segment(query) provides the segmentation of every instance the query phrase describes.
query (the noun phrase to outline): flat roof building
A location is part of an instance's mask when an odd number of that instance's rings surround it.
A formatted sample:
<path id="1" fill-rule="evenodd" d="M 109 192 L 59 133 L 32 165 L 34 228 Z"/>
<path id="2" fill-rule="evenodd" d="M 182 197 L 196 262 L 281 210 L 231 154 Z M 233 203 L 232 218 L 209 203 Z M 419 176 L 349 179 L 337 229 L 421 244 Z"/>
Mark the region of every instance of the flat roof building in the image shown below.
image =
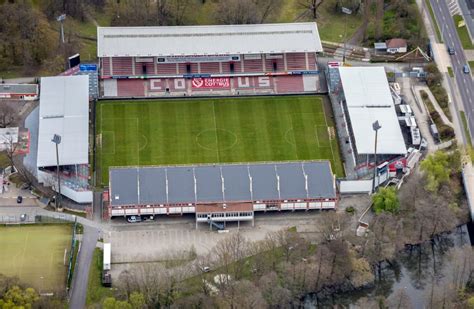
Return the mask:
<path id="1" fill-rule="evenodd" d="M 0 84 L 0 99 L 9 99 L 32 100 L 36 100 L 38 97 L 38 85 L 34 84 Z"/>
<path id="2" fill-rule="evenodd" d="M 385 72 L 384 67 L 340 67 L 339 71 L 344 97 L 345 107 L 347 110 L 356 150 L 357 154 L 361 155 L 374 154 L 375 134 L 371 125 L 377 120 L 382 127 L 378 133 L 377 153 L 391 155 L 405 155 L 407 152 L 405 143 L 398 120 Z"/>
<path id="3" fill-rule="evenodd" d="M 32 139 L 37 143 L 34 147 L 38 181 L 50 186 L 58 192 L 56 172 L 57 168 L 56 145 L 52 141 L 54 135 L 59 135 L 61 139 L 58 149 L 61 184 L 61 190 L 62 194 L 79 203 L 92 203 L 92 193 L 88 185 L 89 171 L 88 167 L 89 161 L 89 78 L 86 74 L 81 76 L 61 76 L 41 78 L 41 94 L 39 108 L 39 121 L 37 135 Z"/>
<path id="4" fill-rule="evenodd" d="M 109 213 L 111 217 L 138 214 L 156 214 L 197 213 L 197 222 L 206 222 L 209 214 L 213 221 L 237 221 L 227 216 L 213 218 L 213 213 L 237 212 L 248 214 L 239 219 L 243 221 L 253 219 L 253 211 L 312 209 L 335 209 L 337 197 L 335 186 L 335 179 L 328 161 L 306 161 L 304 162 L 228 164 L 177 166 L 111 168 L 109 172 Z"/>
<path id="5" fill-rule="evenodd" d="M 191 26 L 132 27 L 98 27 L 98 57 L 136 57 L 161 56 L 210 55 L 231 55 L 275 53 L 319 52 L 323 51 L 316 23 L 310 22 L 308 23 L 292 23 L 225 25 Z"/>
<path id="6" fill-rule="evenodd" d="M 323 50 L 316 22 L 298 23 L 190 26 L 126 27 L 98 27 L 97 34 L 98 38 L 99 78 L 102 84 L 101 96 L 130 98 L 147 97 L 192 96 L 258 94 L 321 93 L 317 55 Z"/>

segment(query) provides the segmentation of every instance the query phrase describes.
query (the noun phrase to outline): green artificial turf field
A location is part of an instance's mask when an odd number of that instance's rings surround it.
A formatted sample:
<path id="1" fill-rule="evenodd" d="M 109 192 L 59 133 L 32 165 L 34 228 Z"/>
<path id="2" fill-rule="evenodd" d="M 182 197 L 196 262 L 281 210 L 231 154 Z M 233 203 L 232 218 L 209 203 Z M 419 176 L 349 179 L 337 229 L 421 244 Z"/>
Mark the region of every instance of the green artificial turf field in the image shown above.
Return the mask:
<path id="1" fill-rule="evenodd" d="M 62 224 L 60 225 L 28 225 L 0 227 L 0 273 L 9 276 L 16 276 L 20 279 L 21 283 L 34 288 L 41 293 L 64 291 L 65 287 L 67 273 L 67 268 L 64 264 L 64 255 L 65 249 L 70 250 L 72 233 L 72 227 L 68 224 Z"/>
<path id="2" fill-rule="evenodd" d="M 331 160 L 333 170 L 338 176 L 343 174 L 334 125 L 329 117 L 330 105 L 324 102 L 321 96 L 282 96 L 278 97 L 222 98 L 202 99 L 127 101 L 100 101 L 97 106 L 97 155 L 96 159 L 98 178 L 97 184 L 108 185 L 108 166 L 163 165 L 203 163 L 309 160 L 327 159 Z"/>

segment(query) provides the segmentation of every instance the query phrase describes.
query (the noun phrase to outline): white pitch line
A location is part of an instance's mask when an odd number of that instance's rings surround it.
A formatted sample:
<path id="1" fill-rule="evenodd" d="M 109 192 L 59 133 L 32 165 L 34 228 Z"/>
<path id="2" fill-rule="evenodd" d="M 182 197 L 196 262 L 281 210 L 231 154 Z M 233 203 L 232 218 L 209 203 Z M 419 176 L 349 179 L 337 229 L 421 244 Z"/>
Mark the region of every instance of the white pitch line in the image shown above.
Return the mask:
<path id="1" fill-rule="evenodd" d="M 332 142 L 329 138 L 329 142 L 332 155 L 334 164 L 336 164 L 336 160 L 334 154 L 333 148 L 332 146 Z M 326 127 L 329 127 L 327 122 L 325 110 L 324 106 L 324 102 L 322 102 L 322 106 L 324 114 L 324 118 L 326 125 Z"/>
<path id="2" fill-rule="evenodd" d="M 319 149 L 321 147 L 320 144 L 319 140 L 318 135 L 317 125 L 314 126 L 316 139 Z"/>
<path id="3" fill-rule="evenodd" d="M 220 162 L 219 145 L 218 140 L 217 127 L 217 123 L 215 111 L 215 103 L 216 102 L 212 101 L 213 113 L 214 125 L 215 133 L 216 143 L 217 161 Z"/>

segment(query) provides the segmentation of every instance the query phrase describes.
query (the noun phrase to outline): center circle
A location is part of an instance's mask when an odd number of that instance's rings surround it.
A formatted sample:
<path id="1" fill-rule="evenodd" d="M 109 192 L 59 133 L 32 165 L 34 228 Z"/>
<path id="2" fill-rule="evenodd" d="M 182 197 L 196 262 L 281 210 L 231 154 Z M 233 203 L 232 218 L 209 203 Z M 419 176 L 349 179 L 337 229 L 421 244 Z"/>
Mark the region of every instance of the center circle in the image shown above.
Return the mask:
<path id="1" fill-rule="evenodd" d="M 217 128 L 218 129 L 207 129 L 202 131 L 197 134 L 196 138 L 196 142 L 200 147 L 205 149 L 214 151 L 221 150 L 225 150 L 229 149 L 233 147 L 237 144 L 237 135 L 230 131 L 225 129 L 221 129 Z"/>

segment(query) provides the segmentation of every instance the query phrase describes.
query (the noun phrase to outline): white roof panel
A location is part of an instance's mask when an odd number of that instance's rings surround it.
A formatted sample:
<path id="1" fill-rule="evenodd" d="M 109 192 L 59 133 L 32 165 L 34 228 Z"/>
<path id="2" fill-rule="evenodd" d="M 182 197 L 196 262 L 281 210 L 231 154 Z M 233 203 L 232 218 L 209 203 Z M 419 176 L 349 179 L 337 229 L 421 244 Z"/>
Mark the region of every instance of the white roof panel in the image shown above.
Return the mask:
<path id="1" fill-rule="evenodd" d="M 393 101 L 386 76 L 385 71 L 383 67 L 340 67 L 339 69 L 341 81 L 343 86 L 346 100 L 348 107 L 367 106 L 393 106 Z"/>
<path id="2" fill-rule="evenodd" d="M 374 154 L 374 149 L 375 135 L 372 126 L 373 122 L 378 121 L 382 128 L 378 131 L 377 154 L 406 154 L 406 148 L 386 76 L 385 71 L 383 67 L 341 67 L 339 70 L 343 87 L 353 133 L 358 154 Z"/>
<path id="3" fill-rule="evenodd" d="M 406 154 L 406 147 L 394 107 L 388 108 L 348 108 L 357 150 L 358 154 L 374 154 L 375 134 L 371 125 L 376 121 L 378 121 L 382 128 L 378 130 L 377 153 L 380 154 Z"/>
<path id="4" fill-rule="evenodd" d="M 61 136 L 61 142 L 59 145 L 59 161 L 60 165 L 88 164 L 88 145 L 89 103 L 89 78 L 86 74 L 81 76 L 67 76 L 47 77 L 41 78 L 41 90 L 39 119 L 38 150 L 37 167 L 56 166 L 56 158 L 55 145 L 51 140 L 56 133 Z"/>
<path id="5" fill-rule="evenodd" d="M 304 52 L 322 52 L 322 47 L 316 23 L 310 22 L 306 23 L 261 24 L 243 25 L 224 25 L 190 26 L 135 27 L 98 27 L 98 57 L 156 56 L 197 55 L 219 55 L 224 54 L 229 55 L 275 53 Z"/>

